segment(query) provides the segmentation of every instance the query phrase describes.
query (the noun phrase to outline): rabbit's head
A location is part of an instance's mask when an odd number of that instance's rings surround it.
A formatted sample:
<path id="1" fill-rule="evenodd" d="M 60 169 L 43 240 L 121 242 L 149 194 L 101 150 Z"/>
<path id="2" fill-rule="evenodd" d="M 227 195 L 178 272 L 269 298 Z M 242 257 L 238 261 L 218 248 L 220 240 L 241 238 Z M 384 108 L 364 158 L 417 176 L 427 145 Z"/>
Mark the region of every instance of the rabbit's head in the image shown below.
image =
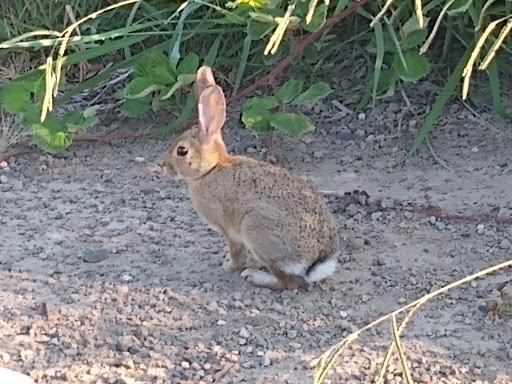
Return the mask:
<path id="1" fill-rule="evenodd" d="M 194 86 L 198 102 L 198 111 L 199 123 L 179 136 L 170 148 L 164 159 L 164 166 L 168 174 L 174 177 L 192 180 L 197 179 L 206 174 L 219 164 L 225 162 L 229 157 L 221 135 L 221 129 L 226 119 L 226 103 L 222 89 L 215 82 L 211 68 L 203 65 L 197 72 Z"/>

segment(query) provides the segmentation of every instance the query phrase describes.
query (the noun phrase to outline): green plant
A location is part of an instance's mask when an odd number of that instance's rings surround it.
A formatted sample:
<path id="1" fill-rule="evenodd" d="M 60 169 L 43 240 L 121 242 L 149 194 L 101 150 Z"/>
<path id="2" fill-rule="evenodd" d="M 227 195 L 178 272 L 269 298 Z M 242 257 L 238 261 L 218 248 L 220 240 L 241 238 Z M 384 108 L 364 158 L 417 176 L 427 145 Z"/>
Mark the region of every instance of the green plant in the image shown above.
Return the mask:
<path id="1" fill-rule="evenodd" d="M 32 134 L 32 138 L 34 143 L 44 150 L 50 153 L 57 153 L 63 151 L 71 145 L 73 138 L 76 133 L 84 130 L 93 126 L 97 121 L 95 114 L 100 106 L 93 106 L 81 111 L 77 109 L 68 112 L 59 118 L 52 114 L 48 115 L 45 120 L 41 121 L 40 117 L 41 105 L 43 101 L 45 93 L 45 73 L 41 70 L 30 73 L 31 75 L 8 83 L 0 89 L 0 102 L 8 113 L 19 116 L 21 124 Z"/>
<path id="2" fill-rule="evenodd" d="M 185 57 L 175 69 L 171 64 L 162 51 L 154 51 L 140 57 L 134 64 L 133 78 L 127 86 L 117 94 L 117 98 L 126 99 L 121 108 L 121 113 L 128 117 L 138 117 L 153 109 L 153 113 L 162 108 L 170 110 L 174 107 L 180 107 L 180 96 L 177 92 L 179 89 L 194 82 L 196 72 L 199 66 L 199 58 L 196 54 L 192 53 Z"/>
<path id="3" fill-rule="evenodd" d="M 328 96 L 332 91 L 329 85 L 323 82 L 317 82 L 302 93 L 303 81 L 292 79 L 284 84 L 274 96 L 264 97 L 254 97 L 250 99 L 244 104 L 242 112 L 242 121 L 248 129 L 256 133 L 268 133 L 276 130 L 296 138 L 300 137 L 305 133 L 314 130 L 314 124 L 310 118 L 302 114 L 297 114 L 285 111 L 291 106 L 299 106 L 309 104 Z"/>
<path id="4" fill-rule="evenodd" d="M 457 89 L 461 55 L 471 46 L 476 46 L 473 55 L 463 58 L 465 84 L 469 84 L 473 65 L 482 70 L 488 68 L 490 93 L 495 111 L 508 119 L 501 101 L 499 76 L 512 71 L 495 53 L 501 48 L 506 52 L 512 52 L 507 36 L 512 28 L 512 3 L 489 0 L 390 0 L 383 2 L 344 0 L 327 1 L 309 0 L 237 0 L 233 1 L 193 0 L 182 2 L 165 2 L 149 0 L 125 0 L 114 3 L 102 0 L 86 1 L 82 0 L 58 1 L 46 9 L 42 0 L 30 3 L 14 0 L 0 6 L 6 17 L 0 21 L 0 37 L 11 39 L 0 43 L 0 50 L 10 52 L 22 49 L 39 50 L 48 61 L 31 73 L 21 75 L 15 82 L 46 72 L 43 78 L 44 93 L 30 91 L 30 101 L 36 105 L 44 125 L 47 112 L 62 123 L 50 132 L 65 132 L 59 143 L 69 143 L 74 134 L 67 131 L 66 123 L 51 111 L 52 107 L 61 106 L 77 94 L 99 84 L 120 69 L 136 66 L 131 84 L 116 95 L 125 100 L 121 113 L 135 117 L 163 108 L 181 112 L 175 120 L 160 132 L 168 132 L 186 119 L 194 107 L 193 94 L 185 98 L 180 90 L 192 82 L 190 70 L 178 71 L 184 60 L 182 53 L 197 55 L 199 61 L 215 68 L 231 98 L 251 94 L 245 84 L 255 83 L 274 66 L 293 65 L 294 73 L 301 74 L 309 83 L 330 79 L 330 74 L 337 71 L 337 60 L 346 61 L 359 45 L 366 48 L 375 64 L 369 68 L 366 86 L 356 109 L 366 108 L 369 103 L 390 95 L 399 87 L 402 92 L 427 76 L 440 77 L 440 68 L 447 66 L 452 74 L 419 132 L 409 155 L 416 151 Z M 286 115 L 301 127 L 295 132 L 284 126 L 285 107 L 294 102 L 282 102 L 276 95 L 264 102 L 253 102 L 253 108 L 244 107 L 246 120 L 256 121 L 245 125 L 250 129 L 265 131 L 276 129 L 296 135 L 312 126 L 302 119 Z M 73 88 L 63 87 L 62 70 L 87 60 L 115 60 L 111 67 Z M 5 92 L 1 103 L 14 104 L 26 102 L 26 92 Z M 143 61 L 158 60 L 158 73 L 142 65 Z M 349 9 L 353 14 L 341 22 L 332 22 Z M 23 115 L 36 116 L 35 110 L 22 110 Z M 478 63 L 479 54 L 487 55 L 482 63 Z M 67 25 L 63 32 L 56 20 Z"/>

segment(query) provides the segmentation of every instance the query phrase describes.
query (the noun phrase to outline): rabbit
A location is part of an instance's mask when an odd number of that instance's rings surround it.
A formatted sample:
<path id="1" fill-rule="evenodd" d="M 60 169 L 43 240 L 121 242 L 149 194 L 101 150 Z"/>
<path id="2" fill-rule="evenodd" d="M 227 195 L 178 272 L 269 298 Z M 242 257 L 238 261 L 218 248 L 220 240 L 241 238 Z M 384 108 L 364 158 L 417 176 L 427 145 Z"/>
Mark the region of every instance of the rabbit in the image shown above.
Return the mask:
<path id="1" fill-rule="evenodd" d="M 177 179 L 185 179 L 190 199 L 199 216 L 223 235 L 229 248 L 229 270 L 242 270 L 241 277 L 256 286 L 278 290 L 301 288 L 330 276 L 336 270 L 339 242 L 336 222 L 323 199 L 302 179 L 279 167 L 242 156 L 233 156 L 228 153 L 220 131 L 226 120 L 226 102 L 222 89 L 216 84 L 211 67 L 201 66 L 197 72 L 194 87 L 198 102 L 199 123 L 180 135 L 164 156 L 163 165 L 165 173 Z M 257 268 L 263 265 L 269 272 Z"/>

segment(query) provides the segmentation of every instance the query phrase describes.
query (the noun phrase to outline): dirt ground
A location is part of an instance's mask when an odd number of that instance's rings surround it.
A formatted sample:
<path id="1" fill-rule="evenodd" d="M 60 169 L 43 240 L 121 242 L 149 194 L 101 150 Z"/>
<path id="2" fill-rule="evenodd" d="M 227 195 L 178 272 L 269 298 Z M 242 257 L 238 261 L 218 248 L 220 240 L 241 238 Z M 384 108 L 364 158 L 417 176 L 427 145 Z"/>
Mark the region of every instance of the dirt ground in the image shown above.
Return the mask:
<path id="1" fill-rule="evenodd" d="M 430 137 L 431 150 L 424 144 L 418 155 L 403 166 L 395 166 L 409 147 L 425 114 L 412 115 L 398 98 L 362 115 L 341 116 L 333 105 L 316 105 L 310 113 L 317 123 L 317 131 L 297 141 L 275 137 L 270 151 L 280 164 L 309 179 L 318 191 L 340 193 L 363 189 L 377 205 L 344 204 L 333 197 L 328 201 L 339 222 L 343 251 L 335 276 L 302 292 L 257 289 L 224 267 L 227 249 L 220 236 L 197 218 L 182 183 L 162 176 L 158 163 L 172 139 L 122 142 L 114 145 L 78 144 L 60 157 L 33 153 L 13 157 L 0 165 L 0 365 L 29 375 L 38 383 L 312 383 L 315 372 L 313 361 L 342 338 L 375 319 L 442 286 L 484 268 L 511 259 L 512 226 L 494 223 L 492 216 L 512 217 L 512 126 L 482 111 L 483 125 L 459 102 L 452 103 Z M 417 312 L 404 333 L 403 344 L 416 383 L 512 383 L 512 317 L 505 312 L 495 323 L 480 308 L 487 300 L 500 298 L 496 286 L 512 278 L 508 269 L 459 287 L 425 305 Z M 341 355 L 325 383 L 372 383 L 391 337 L 389 321 L 363 335 Z M 231 151 L 263 159 L 269 142 L 255 138 L 241 127 L 235 109 L 224 135 Z M 480 218 L 474 222 L 432 218 L 425 214 L 386 209 L 406 204 L 439 206 L 441 210 Z M 385 377 L 385 383 L 403 383 L 400 363 L 395 357 Z M 141 121 L 131 128 L 136 130 L 147 124 Z"/>

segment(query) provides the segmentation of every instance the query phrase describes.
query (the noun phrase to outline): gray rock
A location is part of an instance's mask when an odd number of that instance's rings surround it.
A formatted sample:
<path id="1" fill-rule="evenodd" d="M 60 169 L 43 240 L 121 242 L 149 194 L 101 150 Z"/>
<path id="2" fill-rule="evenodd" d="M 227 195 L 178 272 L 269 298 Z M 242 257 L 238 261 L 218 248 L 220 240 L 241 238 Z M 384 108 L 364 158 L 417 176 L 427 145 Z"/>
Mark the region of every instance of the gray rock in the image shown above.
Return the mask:
<path id="1" fill-rule="evenodd" d="M 96 249 L 86 249 L 82 257 L 82 258 L 85 262 L 92 263 L 97 263 L 102 261 L 106 259 L 108 255 L 108 251 L 106 249 L 102 248 L 98 248 Z"/>

